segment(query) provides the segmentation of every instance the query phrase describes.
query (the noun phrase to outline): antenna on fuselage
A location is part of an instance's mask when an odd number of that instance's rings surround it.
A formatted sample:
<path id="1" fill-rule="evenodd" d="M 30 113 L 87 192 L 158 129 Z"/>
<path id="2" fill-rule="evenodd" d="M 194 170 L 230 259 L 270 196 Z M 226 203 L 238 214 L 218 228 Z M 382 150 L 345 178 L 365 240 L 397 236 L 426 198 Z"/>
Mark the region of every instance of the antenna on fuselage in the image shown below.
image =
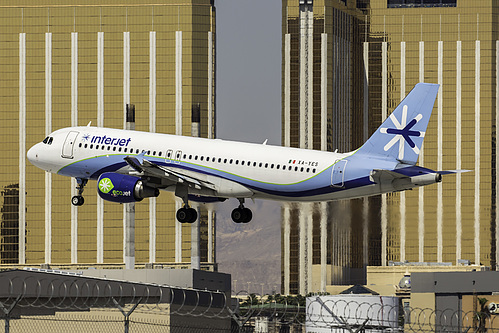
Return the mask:
<path id="1" fill-rule="evenodd" d="M 87 125 L 87 127 L 90 127 L 92 122 L 91 120 Z"/>

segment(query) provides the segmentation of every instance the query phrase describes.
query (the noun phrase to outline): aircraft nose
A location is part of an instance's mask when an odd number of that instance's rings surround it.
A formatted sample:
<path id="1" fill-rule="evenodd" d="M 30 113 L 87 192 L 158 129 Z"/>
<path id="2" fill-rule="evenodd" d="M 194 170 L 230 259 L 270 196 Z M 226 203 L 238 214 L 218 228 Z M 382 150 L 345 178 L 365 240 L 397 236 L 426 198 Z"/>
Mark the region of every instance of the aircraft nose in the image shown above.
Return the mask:
<path id="1" fill-rule="evenodd" d="M 36 144 L 28 150 L 27 154 L 27 158 L 29 162 L 36 166 L 36 162 L 38 161 L 39 155 L 38 150 L 37 148 L 39 144 Z"/>

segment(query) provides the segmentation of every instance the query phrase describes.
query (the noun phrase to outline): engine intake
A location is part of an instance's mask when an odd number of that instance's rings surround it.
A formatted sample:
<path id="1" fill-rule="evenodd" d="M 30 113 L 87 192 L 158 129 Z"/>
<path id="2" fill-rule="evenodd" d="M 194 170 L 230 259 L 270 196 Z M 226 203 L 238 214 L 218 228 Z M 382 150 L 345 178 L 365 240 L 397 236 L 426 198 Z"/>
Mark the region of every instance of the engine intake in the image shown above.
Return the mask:
<path id="1" fill-rule="evenodd" d="M 127 203 L 141 201 L 145 198 L 152 197 L 157 197 L 160 191 L 156 188 L 150 187 L 144 184 L 142 180 L 138 177 L 109 172 L 101 174 L 98 180 L 98 193 L 101 198 L 108 201 L 122 203 Z"/>

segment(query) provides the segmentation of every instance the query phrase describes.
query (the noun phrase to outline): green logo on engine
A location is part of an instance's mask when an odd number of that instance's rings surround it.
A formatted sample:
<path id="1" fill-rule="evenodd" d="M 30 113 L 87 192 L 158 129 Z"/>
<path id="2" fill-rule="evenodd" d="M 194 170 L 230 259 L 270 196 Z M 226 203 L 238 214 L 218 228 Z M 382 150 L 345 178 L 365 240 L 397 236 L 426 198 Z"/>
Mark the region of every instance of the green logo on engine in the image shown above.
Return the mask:
<path id="1" fill-rule="evenodd" d="M 104 178 L 100 180 L 98 186 L 100 191 L 105 194 L 109 193 L 114 187 L 111 180 L 108 178 Z"/>

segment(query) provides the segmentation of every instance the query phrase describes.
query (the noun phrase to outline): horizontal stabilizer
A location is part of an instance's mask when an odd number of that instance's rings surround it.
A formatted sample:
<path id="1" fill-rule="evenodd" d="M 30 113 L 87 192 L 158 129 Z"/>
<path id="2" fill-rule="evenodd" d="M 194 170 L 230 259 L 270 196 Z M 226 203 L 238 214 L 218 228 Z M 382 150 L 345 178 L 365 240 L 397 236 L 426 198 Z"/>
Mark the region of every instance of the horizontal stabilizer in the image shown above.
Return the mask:
<path id="1" fill-rule="evenodd" d="M 445 170 L 441 171 L 437 171 L 435 172 L 441 175 L 455 174 L 460 173 L 471 172 L 474 170 Z"/>

